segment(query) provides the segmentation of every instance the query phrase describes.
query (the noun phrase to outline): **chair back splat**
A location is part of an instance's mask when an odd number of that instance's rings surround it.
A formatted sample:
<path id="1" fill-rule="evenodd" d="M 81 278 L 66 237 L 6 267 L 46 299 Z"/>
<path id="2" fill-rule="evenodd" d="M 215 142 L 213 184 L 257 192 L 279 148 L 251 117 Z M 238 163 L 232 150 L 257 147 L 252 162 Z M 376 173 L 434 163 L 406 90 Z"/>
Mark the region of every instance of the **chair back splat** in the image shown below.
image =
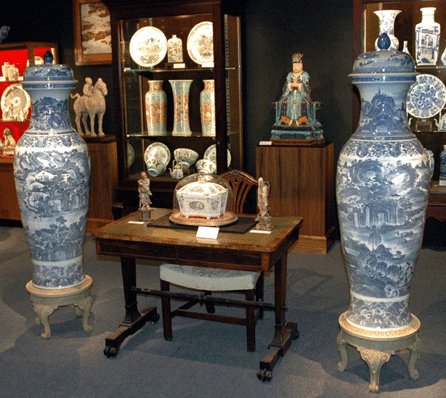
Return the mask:
<path id="1" fill-rule="evenodd" d="M 231 170 L 219 175 L 229 183 L 231 187 L 233 192 L 233 196 L 232 200 L 228 202 L 227 210 L 239 214 L 244 214 L 247 206 L 245 206 L 247 201 L 248 195 L 253 187 L 258 188 L 258 181 L 246 172 L 239 170 Z"/>

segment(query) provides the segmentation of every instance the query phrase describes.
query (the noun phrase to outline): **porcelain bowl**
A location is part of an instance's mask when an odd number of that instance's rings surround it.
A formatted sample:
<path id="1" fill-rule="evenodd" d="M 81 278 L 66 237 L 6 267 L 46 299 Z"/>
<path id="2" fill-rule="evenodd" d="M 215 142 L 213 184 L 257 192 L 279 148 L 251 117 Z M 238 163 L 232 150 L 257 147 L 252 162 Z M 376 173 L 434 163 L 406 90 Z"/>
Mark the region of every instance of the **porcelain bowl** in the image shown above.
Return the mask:
<path id="1" fill-rule="evenodd" d="M 185 148 L 178 148 L 174 150 L 174 156 L 176 160 L 180 163 L 183 169 L 189 169 L 191 165 L 192 165 L 197 161 L 199 154 L 195 151 L 191 149 Z"/>
<path id="2" fill-rule="evenodd" d="M 196 166 L 198 172 L 203 171 L 210 173 L 216 173 L 217 169 L 216 164 L 213 162 L 209 160 L 205 159 L 201 159 L 197 161 Z"/>

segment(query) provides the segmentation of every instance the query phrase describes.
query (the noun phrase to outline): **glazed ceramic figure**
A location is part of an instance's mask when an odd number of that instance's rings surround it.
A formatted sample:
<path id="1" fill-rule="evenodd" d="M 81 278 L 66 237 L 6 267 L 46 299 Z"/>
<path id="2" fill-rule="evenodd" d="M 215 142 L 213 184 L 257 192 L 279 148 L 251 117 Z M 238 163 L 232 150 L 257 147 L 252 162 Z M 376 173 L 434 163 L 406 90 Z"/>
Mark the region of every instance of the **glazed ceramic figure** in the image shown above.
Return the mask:
<path id="1" fill-rule="evenodd" d="M 360 55 L 355 61 L 352 78 L 361 95 L 361 119 L 358 128 L 341 150 L 337 168 L 336 189 L 341 239 L 350 282 L 350 305 L 346 316 L 350 323 L 361 328 L 386 330 L 402 328 L 409 325 L 412 320 L 409 305 L 409 292 L 412 276 L 422 242 L 429 189 L 429 172 L 428 159 L 424 148 L 408 127 L 405 104 L 408 89 L 416 79 L 415 65 L 410 55 L 402 52 L 384 50 Z M 390 42 L 387 38 L 387 49 Z"/>
<path id="2" fill-rule="evenodd" d="M 104 136 L 105 134 L 102 129 L 103 117 L 106 110 L 105 96 L 108 94 L 107 85 L 100 77 L 94 85 L 91 78 L 87 77 L 83 88 L 83 94 L 82 96 L 77 93 L 69 96 L 75 100 L 73 106 L 76 116 L 75 120 L 78 132 L 82 137 L 84 134 L 81 125 L 81 119 L 85 130 L 85 135 L 90 136 Z M 97 127 L 98 133 L 95 132 L 95 125 L 96 115 L 97 117 L 98 125 Z M 87 122 L 87 117 L 89 117 L 89 125 Z"/>
<path id="3" fill-rule="evenodd" d="M 313 119 L 311 115 L 311 104 L 310 93 L 311 91 L 309 83 L 310 77 L 308 73 L 303 70 L 303 55 L 299 53 L 293 54 L 293 71 L 288 73 L 282 96 L 279 101 L 276 108 L 276 124 L 284 123 L 288 125 L 297 125 L 302 123 L 305 119 L 309 120 Z"/>

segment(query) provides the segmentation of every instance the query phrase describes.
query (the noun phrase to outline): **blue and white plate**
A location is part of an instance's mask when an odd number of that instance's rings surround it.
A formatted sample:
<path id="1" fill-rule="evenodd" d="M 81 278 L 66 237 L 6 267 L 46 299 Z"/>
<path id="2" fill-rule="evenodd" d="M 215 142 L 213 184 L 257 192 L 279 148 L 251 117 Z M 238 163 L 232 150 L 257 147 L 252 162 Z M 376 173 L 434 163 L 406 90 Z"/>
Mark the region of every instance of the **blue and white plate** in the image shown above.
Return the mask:
<path id="1" fill-rule="evenodd" d="M 417 75 L 417 81 L 411 85 L 407 97 L 407 111 L 411 116 L 424 119 L 432 117 L 438 114 L 444 107 L 446 103 L 446 87 L 442 81 L 435 76 L 427 74 Z"/>

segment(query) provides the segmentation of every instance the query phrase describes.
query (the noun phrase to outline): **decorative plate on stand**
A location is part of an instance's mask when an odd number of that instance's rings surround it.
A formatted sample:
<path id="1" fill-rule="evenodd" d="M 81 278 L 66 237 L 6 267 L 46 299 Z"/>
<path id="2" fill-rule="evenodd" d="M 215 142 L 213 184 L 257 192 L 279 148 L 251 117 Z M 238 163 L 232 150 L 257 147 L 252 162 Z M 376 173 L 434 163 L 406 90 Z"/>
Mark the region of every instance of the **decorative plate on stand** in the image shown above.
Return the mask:
<path id="1" fill-rule="evenodd" d="M 414 117 L 424 119 L 432 117 L 438 114 L 444 107 L 446 103 L 446 87 L 442 81 L 438 77 L 427 74 L 421 74 L 416 77 L 417 81 L 411 85 L 407 97 L 407 112 Z"/>
<path id="2" fill-rule="evenodd" d="M 154 159 L 158 159 L 167 167 L 168 163 L 169 163 L 171 158 L 171 154 L 169 148 L 164 144 L 160 142 L 157 142 L 153 143 L 147 147 L 144 153 L 144 160 L 146 164 L 147 164 L 149 160 Z"/>
<path id="3" fill-rule="evenodd" d="M 212 227 L 228 225 L 234 223 L 238 220 L 238 216 L 231 212 L 226 212 L 221 218 L 215 219 L 208 219 L 210 220 L 202 219 L 197 219 L 184 217 L 180 212 L 172 213 L 169 218 L 170 221 L 176 224 L 182 225 L 195 226 L 208 226 Z"/>
<path id="4" fill-rule="evenodd" d="M 216 144 L 213 144 L 207 148 L 204 154 L 203 159 L 208 160 L 214 163 L 215 164 L 217 163 L 216 156 Z M 227 153 L 227 166 L 229 167 L 231 163 L 231 154 L 228 148 Z"/>
<path id="5" fill-rule="evenodd" d="M 214 63 L 213 34 L 213 22 L 205 21 L 194 26 L 190 32 L 187 39 L 187 50 L 191 59 L 198 64 L 205 67 L 212 67 Z"/>
<path id="6" fill-rule="evenodd" d="M 130 54 L 133 60 L 139 65 L 143 67 L 150 68 L 160 63 L 166 55 L 167 51 L 167 39 L 163 32 L 157 28 L 150 26 L 142 28 L 135 32 L 130 41 L 129 48 Z"/>
<path id="7" fill-rule="evenodd" d="M 6 88 L 2 95 L 0 102 L 1 103 L 2 117 L 3 120 L 12 121 L 24 121 L 28 116 L 29 110 L 31 106 L 31 99 L 27 91 L 24 90 L 21 83 L 17 83 L 11 85 Z"/>

